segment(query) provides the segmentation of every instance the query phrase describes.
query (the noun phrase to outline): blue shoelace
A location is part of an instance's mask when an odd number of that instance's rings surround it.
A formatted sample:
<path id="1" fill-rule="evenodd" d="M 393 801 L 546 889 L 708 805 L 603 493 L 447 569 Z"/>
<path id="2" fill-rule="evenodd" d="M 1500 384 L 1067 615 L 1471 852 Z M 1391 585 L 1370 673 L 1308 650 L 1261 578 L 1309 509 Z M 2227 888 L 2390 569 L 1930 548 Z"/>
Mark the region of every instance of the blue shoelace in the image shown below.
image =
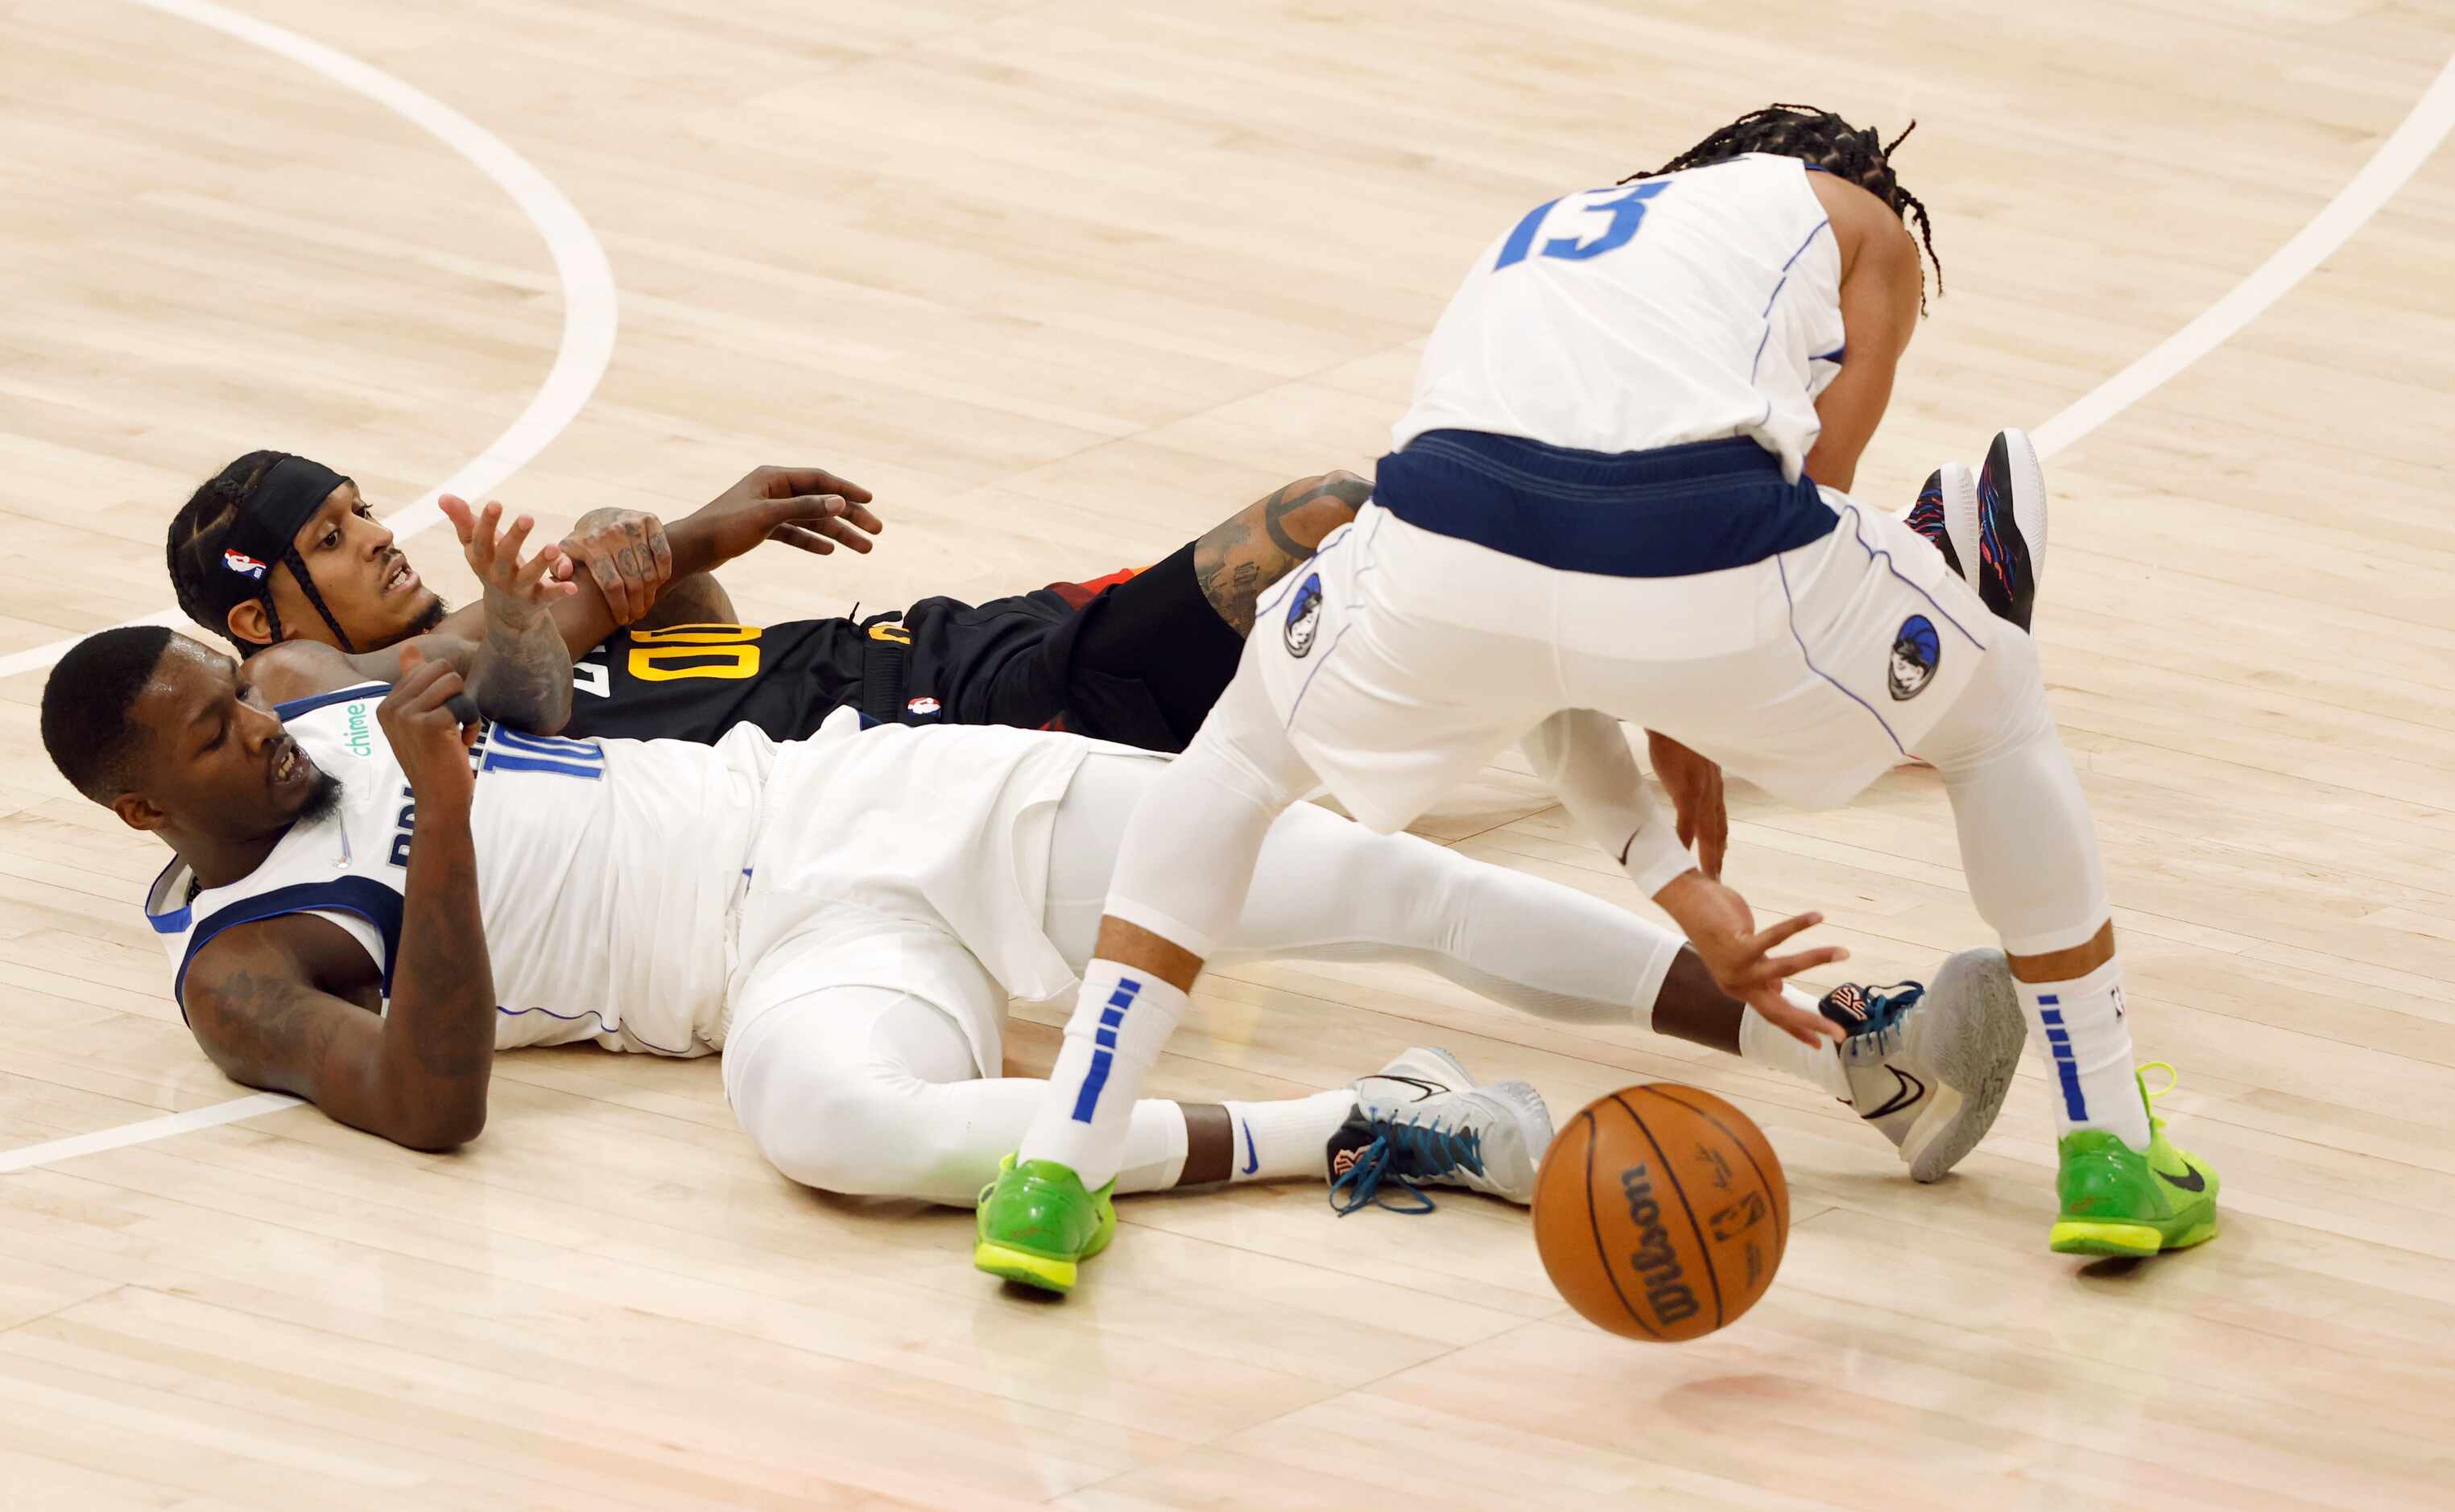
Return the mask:
<path id="1" fill-rule="evenodd" d="M 1900 1019 L 1922 999 L 1926 989 L 1922 982 L 1907 981 L 1881 987 L 1850 984 L 1834 990 L 1818 1006 L 1825 1017 L 1841 1025 L 1851 1040 L 1872 1036 L 1878 1051 L 1889 1050 L 1888 1038 L 1896 1032 Z"/>
<path id="2" fill-rule="evenodd" d="M 1461 1168 L 1480 1177 L 1484 1172 L 1479 1130 L 1447 1130 L 1438 1121 L 1424 1123 L 1403 1120 L 1372 1120 L 1373 1142 L 1362 1150 L 1351 1166 L 1333 1180 L 1328 1198 L 1341 1217 L 1371 1204 L 1411 1217 L 1432 1212 L 1436 1205 L 1418 1184 L 1448 1175 Z M 1384 1181 L 1391 1181 L 1417 1205 L 1398 1206 L 1382 1188 Z"/>

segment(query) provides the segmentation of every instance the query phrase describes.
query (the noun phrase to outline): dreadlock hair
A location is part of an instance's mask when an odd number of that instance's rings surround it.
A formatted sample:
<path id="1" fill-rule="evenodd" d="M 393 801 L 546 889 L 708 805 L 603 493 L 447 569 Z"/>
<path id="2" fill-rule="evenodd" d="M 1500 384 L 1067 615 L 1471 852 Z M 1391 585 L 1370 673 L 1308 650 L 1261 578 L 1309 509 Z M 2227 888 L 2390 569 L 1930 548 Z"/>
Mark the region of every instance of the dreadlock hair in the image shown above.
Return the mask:
<path id="1" fill-rule="evenodd" d="M 166 566 L 180 607 L 195 623 L 232 642 L 245 655 L 266 648 L 243 640 L 229 628 L 226 615 L 216 615 L 202 586 L 220 566 L 223 552 L 244 501 L 286 453 L 259 450 L 239 456 L 199 486 L 174 516 L 167 533 Z M 281 558 L 307 600 L 316 610 L 346 652 L 356 650 L 323 599 L 294 543 L 285 542 Z M 283 636 L 268 576 L 258 598 L 264 609 L 272 641 L 277 643 Z"/>
<path id="2" fill-rule="evenodd" d="M 1943 273 L 1932 244 L 1932 233 L 1925 206 L 1899 184 L 1889 161 L 1891 154 L 1916 128 L 1915 120 L 1887 145 L 1875 129 L 1856 129 L 1837 114 L 1812 107 L 1777 103 L 1743 115 L 1654 171 L 1637 172 L 1619 182 L 1626 183 L 1730 160 L 1753 152 L 1791 156 L 1873 192 L 1905 221 L 1914 214 L 1927 261 L 1935 265 L 1938 296 L 1943 291 Z M 1921 266 L 1921 313 L 1926 308 Z"/>

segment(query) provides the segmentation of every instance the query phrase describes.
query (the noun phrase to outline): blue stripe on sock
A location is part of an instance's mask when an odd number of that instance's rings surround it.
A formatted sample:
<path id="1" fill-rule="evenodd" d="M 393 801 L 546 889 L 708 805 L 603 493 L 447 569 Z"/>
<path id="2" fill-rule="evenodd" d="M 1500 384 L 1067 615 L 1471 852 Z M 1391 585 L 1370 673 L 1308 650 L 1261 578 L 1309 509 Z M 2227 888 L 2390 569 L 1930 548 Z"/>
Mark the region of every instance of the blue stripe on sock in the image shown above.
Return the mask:
<path id="1" fill-rule="evenodd" d="M 2069 1119 L 2076 1123 L 2088 1121 L 2088 1116 L 2076 1061 L 2067 1041 L 2059 1032 L 2050 1030 L 2049 1034 L 2054 1039 L 2051 1048 Z"/>
<path id="2" fill-rule="evenodd" d="M 1094 1034 L 1098 1048 L 1082 1084 L 1071 1116 L 1072 1121 L 1087 1124 L 1093 1122 L 1099 1100 L 1112 1068 L 1118 1029 L 1142 988 L 1138 978 L 1122 978 L 1101 1017 L 1102 1027 Z"/>
<path id="3" fill-rule="evenodd" d="M 2069 1038 L 2068 1033 L 2064 1029 L 2049 1027 L 2045 1032 L 2046 1036 L 2050 1042 L 2058 1044 L 2067 1043 Z"/>
<path id="4" fill-rule="evenodd" d="M 1110 1072 L 1113 1057 L 1110 1051 L 1104 1049 L 1096 1052 L 1078 1097 L 1072 1115 L 1073 1121 L 1088 1124 L 1092 1122 L 1099 1098 Z"/>
<path id="5" fill-rule="evenodd" d="M 2058 995 L 2048 994 L 2041 994 L 2039 999 L 2041 1005 L 2055 1005 L 2059 1004 L 2059 999 Z"/>
<path id="6" fill-rule="evenodd" d="M 2063 1021 L 2062 1017 L 2058 1010 L 2044 1009 L 2040 1013 L 2041 1021 L 2048 1025 L 2060 1025 Z"/>

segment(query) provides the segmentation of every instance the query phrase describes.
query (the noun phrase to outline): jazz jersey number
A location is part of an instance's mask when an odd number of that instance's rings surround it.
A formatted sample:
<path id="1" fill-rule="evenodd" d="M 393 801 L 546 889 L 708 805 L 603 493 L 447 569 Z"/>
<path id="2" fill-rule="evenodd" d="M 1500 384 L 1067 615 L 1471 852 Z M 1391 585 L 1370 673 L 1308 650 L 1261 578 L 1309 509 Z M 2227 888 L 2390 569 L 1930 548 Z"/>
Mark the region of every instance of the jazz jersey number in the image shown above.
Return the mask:
<path id="1" fill-rule="evenodd" d="M 1606 213 L 1611 220 L 1591 241 L 1573 236 L 1549 238 L 1536 249 L 1534 240 L 1550 212 L 1561 201 L 1556 199 L 1532 210 L 1510 233 L 1492 266 L 1495 272 L 1525 260 L 1530 254 L 1572 261 L 1593 258 L 1626 244 L 1636 234 L 1646 212 L 1647 203 L 1671 187 L 1669 179 L 1651 179 L 1640 183 L 1616 198 L 1590 202 L 1581 208 L 1584 213 Z"/>
<path id="2" fill-rule="evenodd" d="M 638 681 L 662 681 L 698 678 L 742 680 L 758 676 L 761 663 L 761 627 L 729 624 L 699 624 L 630 633 L 625 669 Z M 609 666 L 601 660 L 586 659 L 574 663 L 576 690 L 598 696 L 610 696 Z M 603 654 L 600 647 L 590 658 Z"/>

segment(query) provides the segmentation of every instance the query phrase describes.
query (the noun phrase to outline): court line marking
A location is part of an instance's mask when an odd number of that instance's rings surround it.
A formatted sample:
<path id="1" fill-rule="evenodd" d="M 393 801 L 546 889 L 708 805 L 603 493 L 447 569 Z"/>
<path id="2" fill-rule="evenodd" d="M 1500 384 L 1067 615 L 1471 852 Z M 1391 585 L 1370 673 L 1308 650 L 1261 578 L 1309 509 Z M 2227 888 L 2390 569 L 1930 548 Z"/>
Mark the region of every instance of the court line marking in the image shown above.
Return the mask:
<path id="1" fill-rule="evenodd" d="M 2310 222 L 2201 315 L 2031 433 L 2041 456 L 2052 454 L 2080 439 L 2243 328 L 2355 234 L 2438 148 L 2455 125 L 2455 53 L 2376 153 Z M 0 1154 L 0 1174 L 296 1106 L 300 1100 L 281 1094 L 261 1093 L 203 1109 Z M 222 9 L 197 0 L 134 0 L 173 13 Z M 21 669 L 0 660 L 0 675 Z M 412 508 L 432 509 L 432 494 Z"/>
<path id="2" fill-rule="evenodd" d="M 443 518 L 435 501 L 445 493 L 483 497 L 533 459 L 579 414 L 609 365 L 618 328 L 618 301 L 613 273 L 604 250 L 579 211 L 543 173 L 491 131 L 440 100 L 340 50 L 209 0 L 131 0 L 137 5 L 200 25 L 302 66 L 395 111 L 465 158 L 510 197 L 544 240 L 561 287 L 564 317 L 554 364 L 525 409 L 491 444 L 435 488 L 383 520 L 400 537 L 419 534 Z M 49 667 L 80 640 L 82 634 L 0 657 L 0 678 Z M 186 619 L 175 608 L 126 623 L 177 626 Z"/>
<path id="3" fill-rule="evenodd" d="M 163 1139 L 183 1133 L 245 1119 L 302 1104 L 299 1099 L 284 1094 L 265 1092 L 163 1117 L 0 1152 L 0 1175 L 88 1154 Z"/>
<path id="4" fill-rule="evenodd" d="M 2294 235 L 2225 294 L 2188 324 L 2034 431 L 2031 438 L 2042 458 L 2073 445 L 2241 331 L 2342 247 L 2412 177 L 2455 127 L 2455 54 L 2451 56 L 2396 130 L 2347 184 Z"/>

